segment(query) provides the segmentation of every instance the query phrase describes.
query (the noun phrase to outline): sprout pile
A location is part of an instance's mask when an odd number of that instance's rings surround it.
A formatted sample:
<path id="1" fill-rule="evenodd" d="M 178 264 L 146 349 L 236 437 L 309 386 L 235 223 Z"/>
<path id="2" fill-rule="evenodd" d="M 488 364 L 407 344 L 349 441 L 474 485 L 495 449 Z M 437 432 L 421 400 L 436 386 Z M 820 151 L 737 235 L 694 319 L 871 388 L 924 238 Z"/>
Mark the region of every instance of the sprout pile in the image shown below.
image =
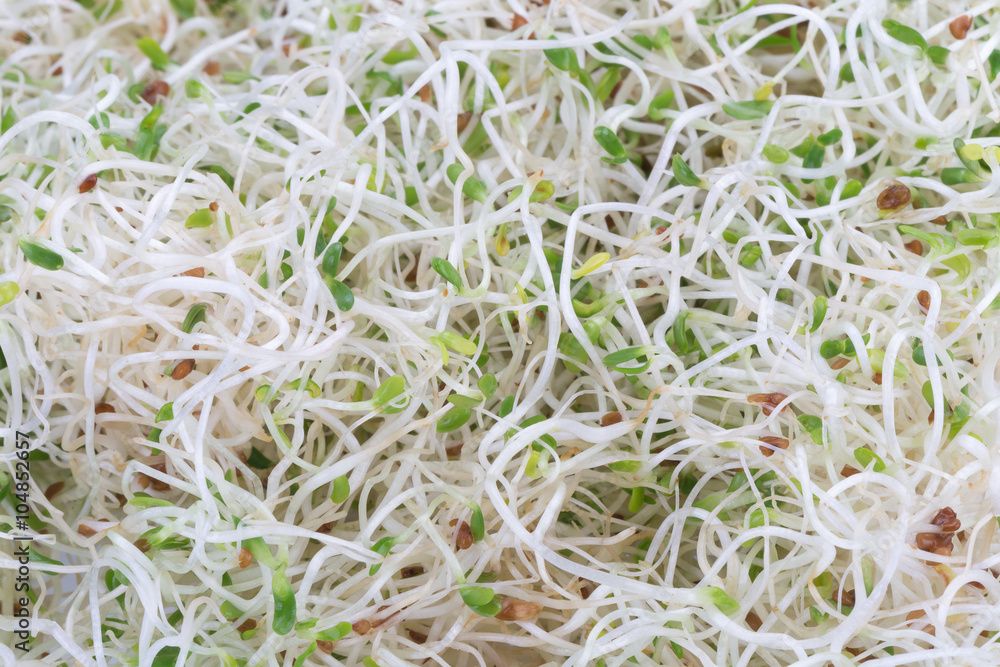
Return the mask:
<path id="1" fill-rule="evenodd" d="M 0 522 L 5 539 L 32 535 L 29 651 L 0 648 L 3 659 L 62 665 L 382 666 L 849 665 L 997 665 L 1000 624 L 1000 386 L 1000 14 L 995 3 L 896 2 L 704 3 L 367 0 L 48 0 L 0 5 L 0 412 L 3 440 Z M 16 432 L 30 441 L 31 482 L 18 486 Z M 32 507 L 27 528 L 14 524 L 21 490 Z"/>

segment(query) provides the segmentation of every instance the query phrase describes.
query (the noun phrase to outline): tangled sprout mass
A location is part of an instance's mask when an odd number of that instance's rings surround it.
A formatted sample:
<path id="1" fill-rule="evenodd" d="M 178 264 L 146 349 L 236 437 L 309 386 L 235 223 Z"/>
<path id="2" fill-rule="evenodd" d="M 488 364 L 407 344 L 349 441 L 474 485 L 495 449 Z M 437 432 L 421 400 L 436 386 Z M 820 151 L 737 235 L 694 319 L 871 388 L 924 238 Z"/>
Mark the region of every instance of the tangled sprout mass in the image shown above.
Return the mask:
<path id="1" fill-rule="evenodd" d="M 699 2 L 404 0 L 42 0 L 0 6 L 0 414 L 3 420 L 0 526 L 7 540 L 31 535 L 30 641 L 0 648 L 5 665 L 444 666 L 785 665 L 995 665 L 1000 658 L 999 454 L 1000 271 L 1000 14 L 997 3 L 705 0 Z M 24 497 L 31 507 L 26 527 L 15 519 Z M 31 481 L 15 466 L 26 455 Z"/>

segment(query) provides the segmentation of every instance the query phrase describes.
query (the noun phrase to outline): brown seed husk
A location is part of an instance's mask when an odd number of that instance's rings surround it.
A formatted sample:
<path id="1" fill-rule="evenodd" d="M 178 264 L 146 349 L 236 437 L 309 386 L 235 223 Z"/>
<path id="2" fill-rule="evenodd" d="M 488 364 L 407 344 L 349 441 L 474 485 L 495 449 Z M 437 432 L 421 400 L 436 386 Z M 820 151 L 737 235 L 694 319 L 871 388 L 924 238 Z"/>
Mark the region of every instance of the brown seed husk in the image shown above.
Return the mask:
<path id="1" fill-rule="evenodd" d="M 50 500 L 65 488 L 65 481 L 59 481 L 52 484 L 45 490 L 44 495 L 47 500 Z"/>
<path id="2" fill-rule="evenodd" d="M 151 106 L 156 104 L 158 99 L 169 94 L 170 90 L 170 86 L 164 81 L 157 80 L 152 82 L 144 88 L 140 96 Z"/>
<path id="3" fill-rule="evenodd" d="M 762 454 L 766 457 L 770 457 L 776 449 L 786 450 L 789 445 L 789 440 L 785 438 L 770 436 L 765 436 L 760 438 L 761 441 L 772 446 L 770 447 L 761 446 L 760 449 Z"/>
<path id="4" fill-rule="evenodd" d="M 171 374 L 171 378 L 175 380 L 180 380 L 185 378 L 193 371 L 195 364 L 195 360 L 191 359 L 185 359 L 175 365 Z"/>
<path id="5" fill-rule="evenodd" d="M 856 602 L 855 589 L 844 591 L 840 594 L 840 603 L 845 606 L 849 606 L 851 607 L 855 606 Z"/>
<path id="6" fill-rule="evenodd" d="M 419 565 L 403 567 L 400 572 L 402 579 L 411 578 L 423 574 L 425 571 L 424 567 Z"/>
<path id="7" fill-rule="evenodd" d="M 957 531 L 961 528 L 961 521 L 957 519 L 956 513 L 950 507 L 946 507 L 936 513 L 935 517 L 931 521 L 932 524 L 939 527 L 944 532 L 949 532 L 953 533 Z"/>
<path id="8" fill-rule="evenodd" d="M 878 210 L 885 211 L 894 211 L 902 208 L 910 202 L 911 198 L 911 192 L 908 187 L 900 183 L 893 183 L 883 190 L 879 195 L 876 202 Z"/>
<path id="9" fill-rule="evenodd" d="M 787 399 L 787 395 L 776 392 L 768 393 L 751 394 L 747 396 L 747 401 L 752 404 L 761 405 L 762 410 L 767 417 L 778 407 L 781 402 Z"/>
<path id="10" fill-rule="evenodd" d="M 944 555 L 951 556 L 952 547 L 952 533 L 918 533 L 915 539 L 915 543 L 918 549 L 940 555 Z"/>
<path id="11" fill-rule="evenodd" d="M 91 191 L 96 186 L 98 178 L 97 173 L 91 173 L 83 179 L 78 187 L 78 192 L 81 194 Z"/>
<path id="12" fill-rule="evenodd" d="M 968 32 L 972 25 L 973 21 L 972 16 L 964 15 L 955 19 L 949 23 L 949 30 L 951 34 L 955 39 L 962 40 L 966 38 Z"/>
<path id="13" fill-rule="evenodd" d="M 917 296 L 917 300 L 920 307 L 922 311 L 926 314 L 929 310 L 931 298 L 929 292 L 925 290 L 921 290 Z"/>
<path id="14" fill-rule="evenodd" d="M 619 423 L 624 419 L 620 412 L 614 411 L 603 415 L 601 419 L 601 426 L 604 427 Z"/>
<path id="15" fill-rule="evenodd" d="M 501 601 L 501 610 L 494 618 L 504 621 L 521 621 L 533 618 L 541 612 L 542 606 L 535 603 L 507 597 Z"/>
<path id="16" fill-rule="evenodd" d="M 471 528 L 467 522 L 462 521 L 458 528 L 456 536 L 456 550 L 464 550 L 469 548 L 473 545 L 474 541 Z"/>
<path id="17" fill-rule="evenodd" d="M 160 491 L 166 491 L 171 488 L 170 484 L 161 480 L 154 478 L 150 478 L 150 483 L 153 490 Z"/>

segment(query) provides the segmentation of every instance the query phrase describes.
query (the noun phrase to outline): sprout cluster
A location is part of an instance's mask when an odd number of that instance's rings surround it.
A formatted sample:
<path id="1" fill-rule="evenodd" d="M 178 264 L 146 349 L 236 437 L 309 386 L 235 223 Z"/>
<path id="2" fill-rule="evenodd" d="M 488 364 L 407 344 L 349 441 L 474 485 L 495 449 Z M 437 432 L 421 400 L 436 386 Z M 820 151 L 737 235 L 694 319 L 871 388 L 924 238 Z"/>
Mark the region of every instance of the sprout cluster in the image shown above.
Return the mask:
<path id="1" fill-rule="evenodd" d="M 31 439 L 32 642 L 20 659 L 67 665 L 381 666 L 658 665 L 994 665 L 1000 658 L 998 367 L 1000 363 L 1000 13 L 992 0 L 960 13 L 947 2 L 704 3 L 368 0 L 54 0 L 0 5 L 0 383 L 0 530 L 17 536 L 14 431 Z"/>

